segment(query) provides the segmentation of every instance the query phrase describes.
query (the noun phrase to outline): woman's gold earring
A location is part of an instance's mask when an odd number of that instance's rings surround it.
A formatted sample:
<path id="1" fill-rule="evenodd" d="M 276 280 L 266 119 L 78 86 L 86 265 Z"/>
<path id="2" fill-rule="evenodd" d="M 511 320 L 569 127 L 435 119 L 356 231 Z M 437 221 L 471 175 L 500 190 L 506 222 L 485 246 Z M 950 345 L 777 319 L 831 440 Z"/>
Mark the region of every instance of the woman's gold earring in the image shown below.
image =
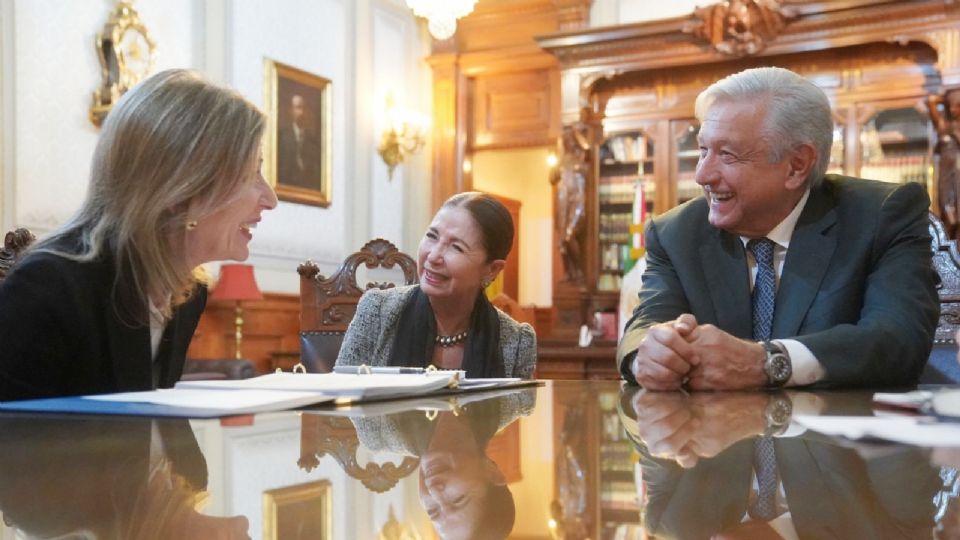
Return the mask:
<path id="1" fill-rule="evenodd" d="M 483 279 L 481 283 L 482 288 L 485 289 L 490 286 L 491 282 L 491 281 L 487 279 Z"/>
<path id="2" fill-rule="evenodd" d="M 190 231 L 195 230 L 198 225 L 198 221 L 195 220 L 187 222 L 185 227 L 187 231 Z"/>

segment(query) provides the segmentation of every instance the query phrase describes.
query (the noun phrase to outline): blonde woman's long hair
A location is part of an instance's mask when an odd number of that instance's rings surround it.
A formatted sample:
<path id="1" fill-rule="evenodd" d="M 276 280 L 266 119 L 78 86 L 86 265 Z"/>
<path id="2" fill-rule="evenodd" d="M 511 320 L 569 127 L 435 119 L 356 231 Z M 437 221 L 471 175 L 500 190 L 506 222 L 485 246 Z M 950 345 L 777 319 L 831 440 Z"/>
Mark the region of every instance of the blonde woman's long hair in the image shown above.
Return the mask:
<path id="1" fill-rule="evenodd" d="M 76 261 L 89 261 L 111 255 L 117 270 L 112 301 L 122 320 L 139 325 L 147 322 L 146 298 L 171 298 L 170 306 L 160 306 L 168 317 L 174 307 L 186 301 L 196 288 L 196 279 L 186 255 L 185 243 L 190 223 L 225 206 L 256 174 L 265 123 L 264 115 L 237 92 L 214 85 L 192 71 L 176 69 L 156 73 L 126 93 L 108 115 L 94 153 L 87 196 L 79 212 L 64 226 L 36 247 Z M 79 251 L 65 252 L 51 246 L 64 236 L 79 237 Z"/>

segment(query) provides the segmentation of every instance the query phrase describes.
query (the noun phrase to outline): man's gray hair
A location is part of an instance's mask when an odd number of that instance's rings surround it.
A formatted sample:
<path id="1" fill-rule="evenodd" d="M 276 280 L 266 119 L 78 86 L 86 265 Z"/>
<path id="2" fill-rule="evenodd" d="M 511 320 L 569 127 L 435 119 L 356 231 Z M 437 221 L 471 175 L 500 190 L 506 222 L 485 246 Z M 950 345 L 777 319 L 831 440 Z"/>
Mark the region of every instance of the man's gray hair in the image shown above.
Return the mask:
<path id="1" fill-rule="evenodd" d="M 774 67 L 765 67 L 744 70 L 718 81 L 699 94 L 695 104 L 695 115 L 701 123 L 711 107 L 719 102 L 757 102 L 759 107 L 765 103 L 768 107 L 764 137 L 768 139 L 771 150 L 770 160 L 777 161 L 782 160 L 787 152 L 803 144 L 810 144 L 816 149 L 817 159 L 806 180 L 808 186 L 815 186 L 823 177 L 829 164 L 833 133 L 833 124 L 830 103 L 824 92 L 811 82 L 790 70 Z"/>

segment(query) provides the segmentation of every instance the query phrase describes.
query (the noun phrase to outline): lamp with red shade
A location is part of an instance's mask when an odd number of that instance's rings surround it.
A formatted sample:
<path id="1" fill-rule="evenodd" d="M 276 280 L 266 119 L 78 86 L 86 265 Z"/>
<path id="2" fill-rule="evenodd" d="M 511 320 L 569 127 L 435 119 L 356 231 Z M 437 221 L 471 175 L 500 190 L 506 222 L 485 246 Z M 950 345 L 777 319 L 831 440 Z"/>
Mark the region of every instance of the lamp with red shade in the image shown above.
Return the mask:
<path id="1" fill-rule="evenodd" d="M 241 302 L 245 300 L 261 300 L 263 296 L 255 281 L 253 266 L 245 264 L 225 264 L 221 266 L 219 279 L 210 296 L 211 300 L 220 300 L 235 301 L 236 349 L 236 359 L 242 358 L 241 352 L 243 316 L 243 312 Z"/>

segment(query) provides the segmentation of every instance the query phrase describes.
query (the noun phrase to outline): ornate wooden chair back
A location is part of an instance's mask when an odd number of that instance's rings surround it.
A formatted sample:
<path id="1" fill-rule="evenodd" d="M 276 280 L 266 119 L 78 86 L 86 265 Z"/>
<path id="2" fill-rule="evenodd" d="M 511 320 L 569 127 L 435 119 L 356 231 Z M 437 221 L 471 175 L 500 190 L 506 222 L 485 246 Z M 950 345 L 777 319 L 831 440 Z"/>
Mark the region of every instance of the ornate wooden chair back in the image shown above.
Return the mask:
<path id="1" fill-rule="evenodd" d="M 26 228 L 19 228 L 6 233 L 3 247 L 0 251 L 0 282 L 4 279 L 10 269 L 19 259 L 23 253 L 35 240 L 35 236 Z"/>
<path id="2" fill-rule="evenodd" d="M 934 214 L 928 213 L 929 232 L 932 238 L 932 264 L 939 278 L 937 286 L 941 309 L 935 334 L 933 348 L 927 365 L 919 381 L 926 383 L 943 382 L 960 382 L 960 365 L 957 360 L 957 350 L 956 333 L 960 326 L 960 253 L 956 242 L 947 235 L 943 223 Z"/>
<path id="3" fill-rule="evenodd" d="M 301 361 L 309 372 L 328 372 L 332 370 L 347 328 L 355 313 L 360 298 L 365 291 L 372 288 L 386 289 L 399 285 L 411 285 L 417 283 L 416 262 L 409 256 L 399 251 L 395 245 L 385 239 L 374 239 L 346 258 L 343 264 L 329 277 L 320 276 L 318 266 L 310 260 L 297 267 L 300 278 L 300 331 Z M 404 281 L 368 282 L 361 286 L 357 281 L 357 271 L 361 264 L 370 269 L 401 269 Z"/>

